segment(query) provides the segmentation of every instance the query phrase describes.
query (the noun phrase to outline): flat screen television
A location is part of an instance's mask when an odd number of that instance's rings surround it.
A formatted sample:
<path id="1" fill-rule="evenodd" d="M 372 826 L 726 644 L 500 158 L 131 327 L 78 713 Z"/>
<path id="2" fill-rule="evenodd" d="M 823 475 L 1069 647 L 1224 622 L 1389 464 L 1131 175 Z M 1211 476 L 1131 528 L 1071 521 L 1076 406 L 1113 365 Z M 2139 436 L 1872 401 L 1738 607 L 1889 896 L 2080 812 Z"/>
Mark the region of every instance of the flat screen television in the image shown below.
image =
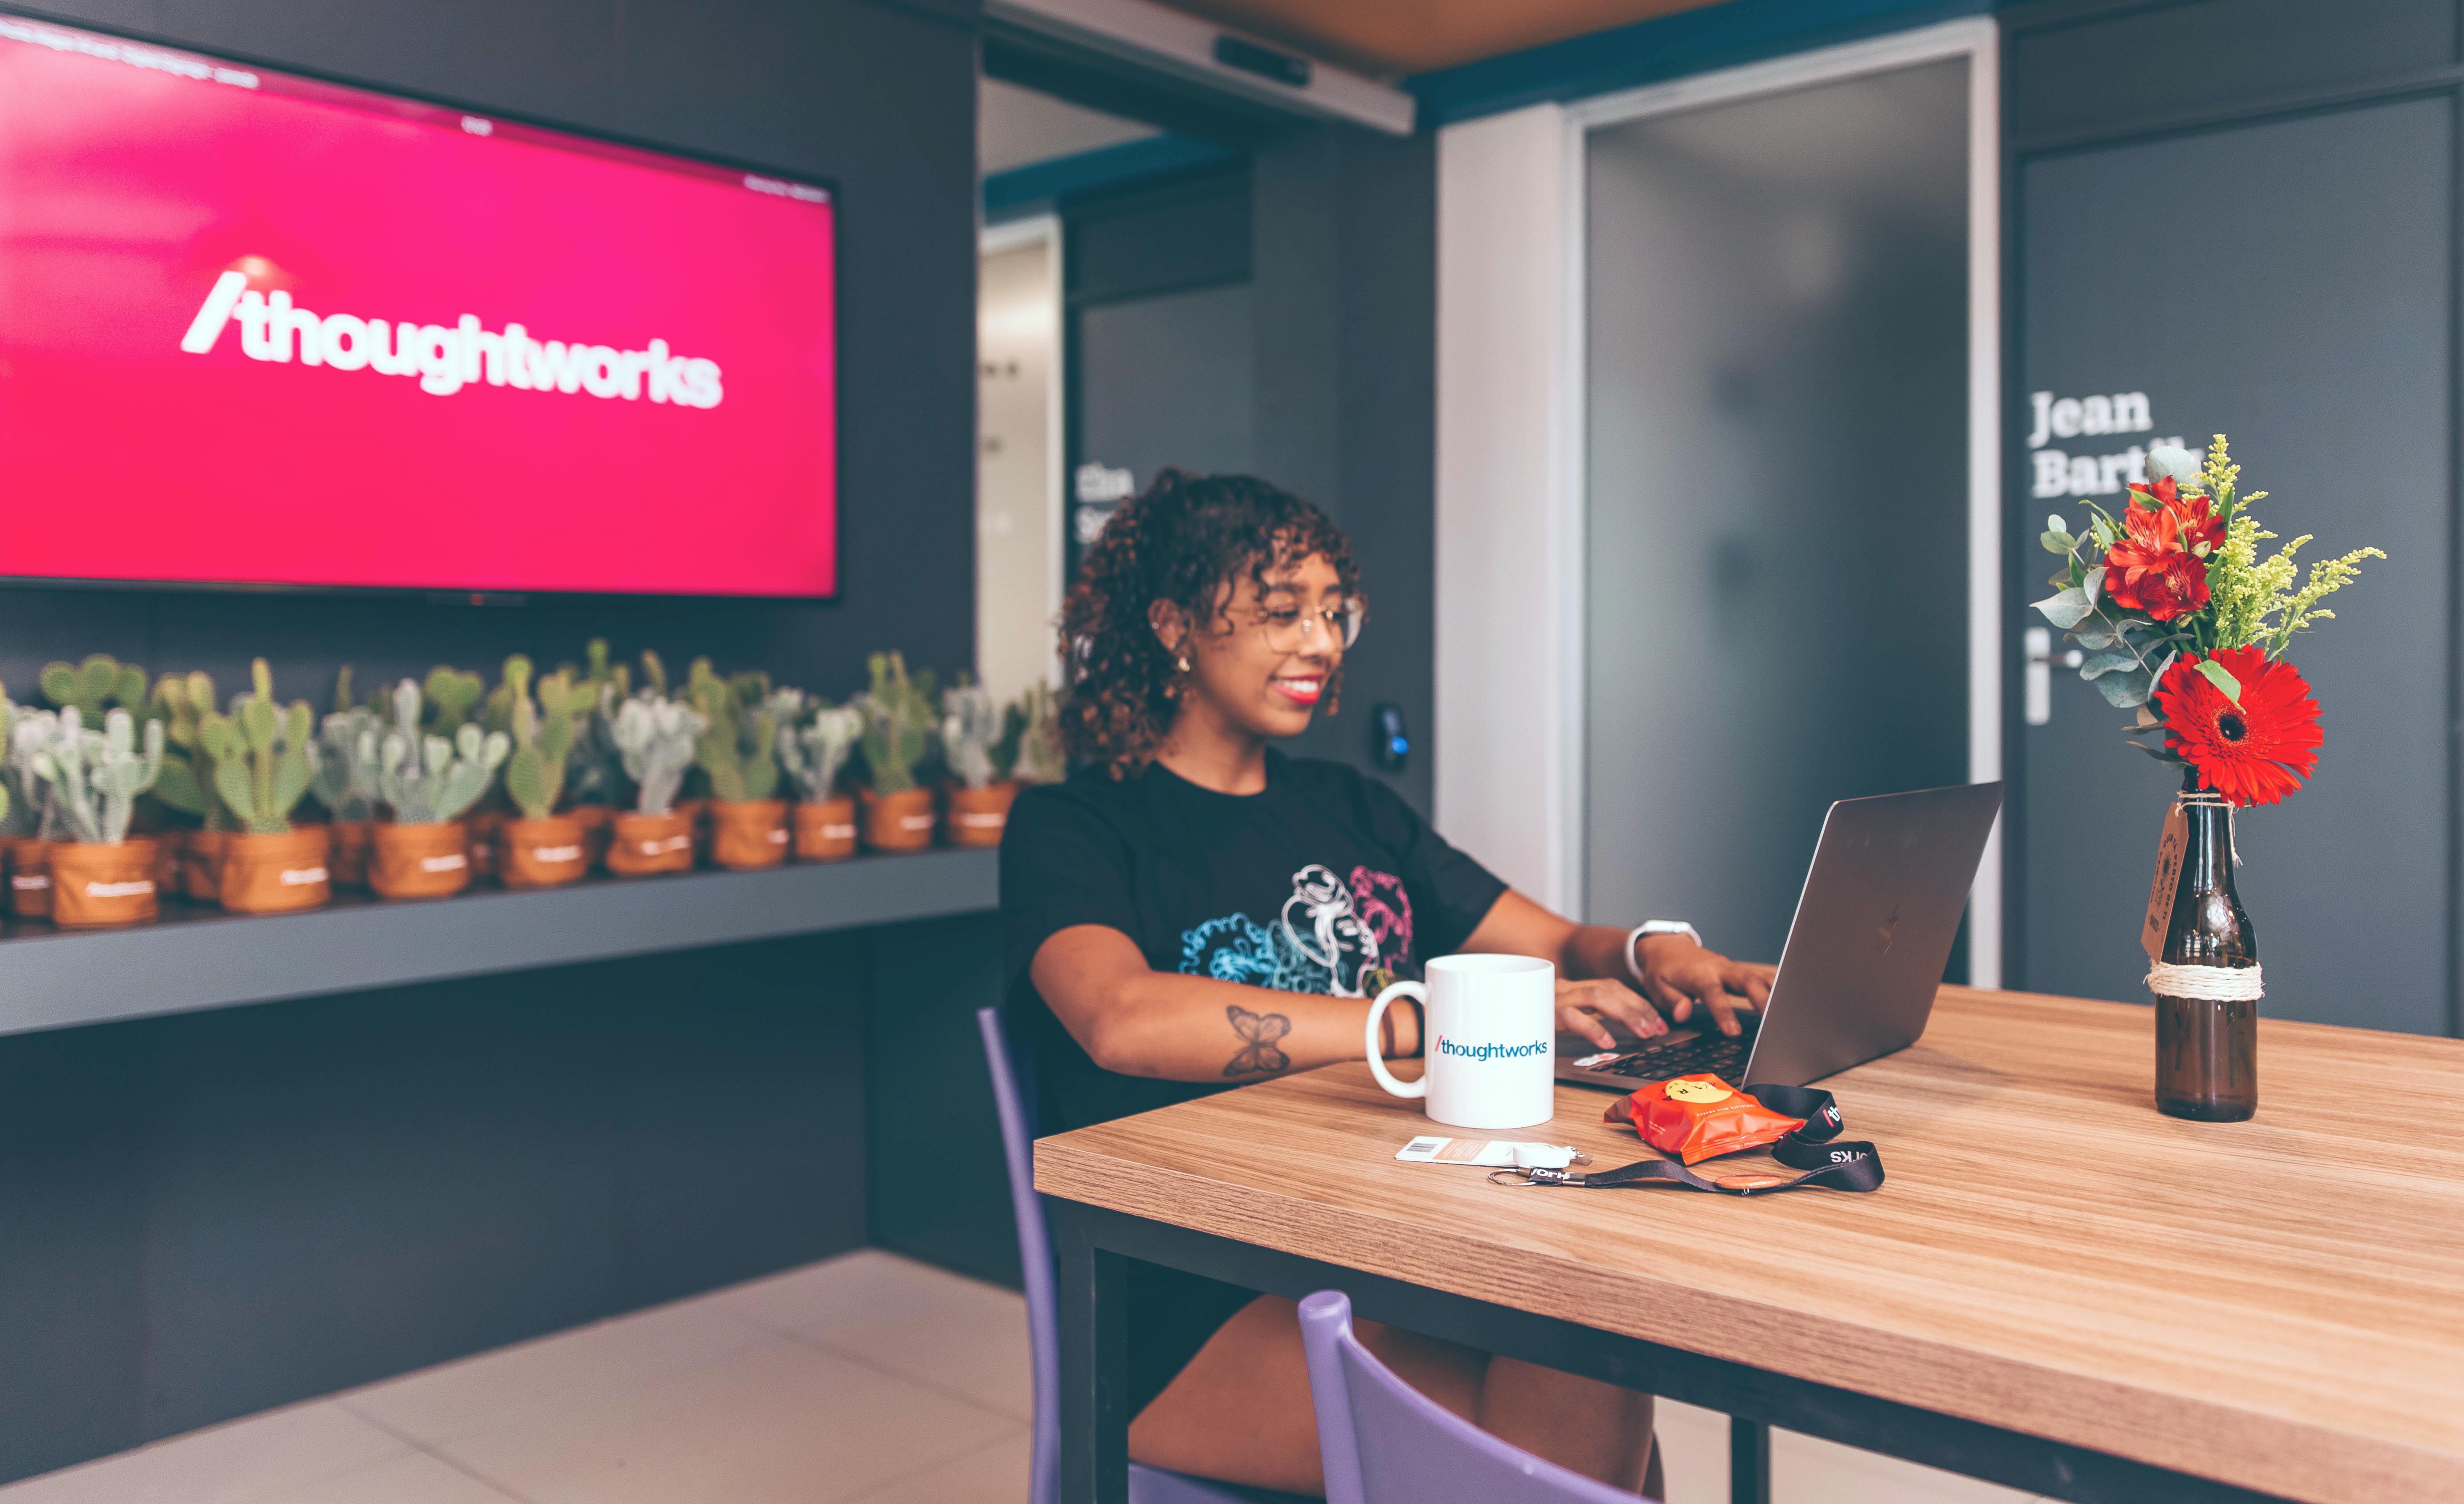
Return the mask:
<path id="1" fill-rule="evenodd" d="M 44 580 L 443 591 L 828 597 L 838 589 L 834 208 L 828 188 L 787 176 L 674 156 L 0 12 L 0 577 Z"/>

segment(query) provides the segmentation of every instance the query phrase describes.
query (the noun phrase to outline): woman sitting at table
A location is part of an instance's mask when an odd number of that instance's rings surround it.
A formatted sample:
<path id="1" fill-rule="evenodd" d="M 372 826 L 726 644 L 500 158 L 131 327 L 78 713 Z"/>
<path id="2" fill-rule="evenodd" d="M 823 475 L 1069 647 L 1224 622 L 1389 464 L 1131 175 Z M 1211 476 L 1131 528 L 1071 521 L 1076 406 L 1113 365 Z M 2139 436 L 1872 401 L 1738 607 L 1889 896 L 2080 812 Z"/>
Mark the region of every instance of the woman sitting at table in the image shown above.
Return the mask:
<path id="1" fill-rule="evenodd" d="M 1450 846 L 1388 787 L 1339 763 L 1287 759 L 1269 746 L 1335 709 L 1343 657 L 1363 622 L 1359 575 L 1345 536 L 1313 505 L 1255 478 L 1164 473 L 1109 521 L 1067 596 L 1061 629 L 1070 676 L 1061 725 L 1079 772 L 1018 799 L 1001 851 L 1010 1013 L 1035 1050 L 1043 1133 L 1099 1122 L 1300 1070 L 1361 1058 L 1369 1000 L 1438 954 L 1487 951 L 1548 958 L 1558 967 L 1558 1025 L 1610 1045 L 1603 1015 L 1650 1037 L 1702 1006 L 1731 1034 L 1736 1006 L 1765 999 L 1763 980 L 1679 933 L 1645 936 L 1567 920 L 1518 893 Z M 1254 1487 L 1324 1492 L 1295 1303 L 1154 1265 L 1132 1265 L 1129 1318 L 1130 1456 L 1152 1466 Z M 1360 1338 L 1421 1393 L 1506 1440 L 1617 1487 L 1658 1489 L 1649 1396 L 1363 1320 Z M 1384 1053 L 1419 1053 L 1419 1012 L 1399 1003 L 1385 1016 Z"/>

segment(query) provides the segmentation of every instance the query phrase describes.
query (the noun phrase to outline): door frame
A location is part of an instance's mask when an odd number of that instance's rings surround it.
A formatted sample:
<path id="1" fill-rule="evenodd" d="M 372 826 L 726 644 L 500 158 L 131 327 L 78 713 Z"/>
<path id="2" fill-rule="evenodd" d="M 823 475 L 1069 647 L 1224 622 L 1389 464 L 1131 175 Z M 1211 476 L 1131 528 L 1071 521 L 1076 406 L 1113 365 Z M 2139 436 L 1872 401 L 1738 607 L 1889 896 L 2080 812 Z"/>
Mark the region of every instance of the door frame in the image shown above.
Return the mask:
<path id="1" fill-rule="evenodd" d="M 1045 405 L 1045 505 L 1042 526 L 1046 538 L 1048 562 L 1045 612 L 1038 630 L 1057 630 L 1067 586 L 1067 312 L 1064 257 L 1066 236 L 1058 214 L 1044 212 L 984 225 L 979 230 L 979 259 L 1040 245 L 1045 252 L 1046 284 L 1054 318 Z M 977 615 L 978 664 L 985 661 L 982 646 L 996 624 L 988 623 L 983 609 L 982 549 L 978 545 Z M 981 444 L 981 418 L 978 416 L 978 443 Z M 978 497 L 979 529 L 982 500 Z"/>
<path id="2" fill-rule="evenodd" d="M 1586 157 L 1589 132 L 1628 122 L 1949 59 L 1969 61 L 1968 764 L 1971 781 L 1998 780 L 2003 770 L 2002 186 L 1999 30 L 1990 17 L 1969 17 L 1581 100 L 1538 105 L 1443 127 L 1439 140 L 1439 242 L 1435 808 L 1446 832 L 1551 909 L 1584 918 L 1586 381 Z M 1999 986 L 2003 953 L 2002 825 L 1997 821 L 1969 899 L 1969 982 Z"/>

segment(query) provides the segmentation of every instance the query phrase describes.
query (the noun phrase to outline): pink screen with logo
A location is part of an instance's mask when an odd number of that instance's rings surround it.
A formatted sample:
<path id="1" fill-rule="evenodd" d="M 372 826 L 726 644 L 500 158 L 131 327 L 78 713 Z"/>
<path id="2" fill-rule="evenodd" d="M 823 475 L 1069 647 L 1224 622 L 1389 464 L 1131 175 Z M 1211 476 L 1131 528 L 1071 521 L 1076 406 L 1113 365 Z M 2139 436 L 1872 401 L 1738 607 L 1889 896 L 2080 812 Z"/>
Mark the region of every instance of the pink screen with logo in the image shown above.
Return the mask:
<path id="1" fill-rule="evenodd" d="M 837 590 L 833 206 L 823 189 L 0 14 L 0 577 L 466 590 L 821 596 Z"/>

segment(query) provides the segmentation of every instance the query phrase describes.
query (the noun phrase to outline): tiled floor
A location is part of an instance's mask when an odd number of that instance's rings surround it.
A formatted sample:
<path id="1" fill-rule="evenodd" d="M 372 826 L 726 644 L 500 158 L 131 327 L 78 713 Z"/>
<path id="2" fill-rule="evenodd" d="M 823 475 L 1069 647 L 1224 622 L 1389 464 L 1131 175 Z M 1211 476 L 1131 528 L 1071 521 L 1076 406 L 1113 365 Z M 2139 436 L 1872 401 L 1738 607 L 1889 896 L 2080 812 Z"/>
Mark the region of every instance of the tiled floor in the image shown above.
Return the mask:
<path id="1" fill-rule="evenodd" d="M 867 1251 L 218 1427 L 1 1489 L 1 1504 L 1023 1504 L 1031 1405 L 1023 1307 L 1016 1294 L 879 1251 Z M 1777 1504 L 2025 1504 L 2027 1496 L 1785 1433 L 1774 1440 Z M 1692 1407 L 1662 1404 L 1669 1504 L 1722 1504 L 1726 1496 L 1726 1420 Z"/>

